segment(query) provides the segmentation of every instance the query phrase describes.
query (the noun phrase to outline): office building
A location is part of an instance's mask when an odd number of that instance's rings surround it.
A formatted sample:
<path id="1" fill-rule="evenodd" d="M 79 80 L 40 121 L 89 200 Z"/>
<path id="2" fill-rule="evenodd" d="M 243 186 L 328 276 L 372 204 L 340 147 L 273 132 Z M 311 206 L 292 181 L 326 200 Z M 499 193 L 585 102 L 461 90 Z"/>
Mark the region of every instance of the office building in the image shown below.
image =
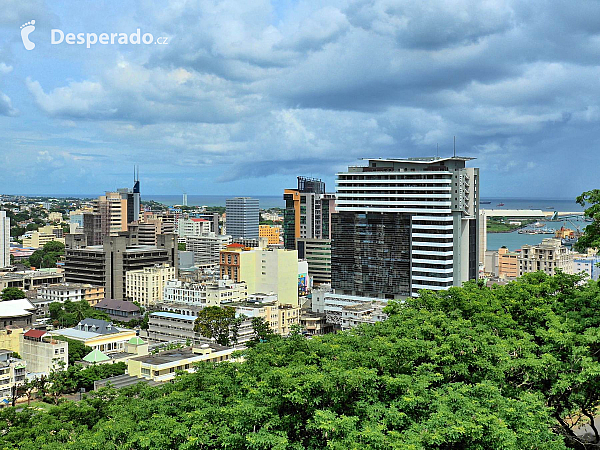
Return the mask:
<path id="1" fill-rule="evenodd" d="M 536 245 L 523 245 L 518 257 L 519 265 L 519 275 L 526 273 L 541 271 L 549 275 L 555 275 L 557 268 L 568 274 L 574 274 L 574 269 L 573 265 L 574 255 L 567 247 L 561 245 L 561 239 L 549 238 L 544 238 L 540 244 Z"/>
<path id="2" fill-rule="evenodd" d="M 0 268 L 4 268 L 10 266 L 10 218 L 6 216 L 6 211 L 0 211 Z"/>
<path id="3" fill-rule="evenodd" d="M 298 258 L 306 260 L 308 264 L 308 273 L 311 278 L 314 285 L 327 284 L 331 284 L 331 239 L 326 239 L 298 238 L 296 242 L 298 249 Z"/>
<path id="4" fill-rule="evenodd" d="M 59 273 L 57 268 L 49 268 L 47 269 L 30 270 L 24 271 L 3 273 L 0 277 L 0 292 L 8 287 L 18 288 L 24 291 L 32 290 L 47 284 L 52 284 L 61 283 L 65 280 L 63 273 Z"/>
<path id="5" fill-rule="evenodd" d="M 145 308 L 150 307 L 163 300 L 164 288 L 167 282 L 176 278 L 176 272 L 174 267 L 167 264 L 159 264 L 152 266 L 126 272 L 126 298 L 130 301 L 137 302 Z"/>
<path id="6" fill-rule="evenodd" d="M 237 197 L 226 200 L 226 233 L 234 238 L 259 238 L 259 200 L 248 197 Z"/>
<path id="7" fill-rule="evenodd" d="M 246 248 L 239 244 L 232 244 L 220 253 L 220 277 L 229 279 L 237 282 L 246 281 L 248 294 L 271 292 L 276 294 L 281 304 L 298 305 L 298 295 L 299 273 L 298 254 L 296 250 L 274 249 L 252 249 Z"/>
<path id="8" fill-rule="evenodd" d="M 99 214 L 101 219 L 101 230 L 102 236 L 117 236 L 120 232 L 127 231 L 128 224 L 139 221 L 141 204 L 140 183 L 136 175 L 134 178 L 134 184 L 133 188 L 125 188 L 119 189 L 115 192 L 107 192 L 94 201 L 94 213 Z"/>
<path id="9" fill-rule="evenodd" d="M 367 166 L 354 166 L 337 175 L 337 188 L 336 213 L 332 215 L 333 228 L 332 249 L 332 286 L 338 293 L 383 298 L 399 298 L 418 295 L 420 289 L 443 290 L 478 277 L 479 267 L 479 172 L 477 168 L 466 168 L 466 162 L 474 158 L 459 157 L 433 158 L 369 159 Z"/>
<path id="10" fill-rule="evenodd" d="M 66 282 L 85 283 L 104 287 L 106 298 L 121 300 L 126 299 L 126 272 L 166 263 L 178 270 L 178 253 L 177 238 L 175 234 L 157 235 L 157 246 L 151 246 L 137 245 L 130 242 L 135 239 L 127 235 L 113 236 L 106 238 L 103 246 L 91 246 L 80 248 L 67 248 L 64 269 Z"/>
<path id="11" fill-rule="evenodd" d="M 284 234 L 284 247 L 291 250 L 297 249 L 296 240 L 301 238 L 316 239 L 331 239 L 331 222 L 332 214 L 335 210 L 335 194 L 329 194 L 325 192 L 325 183 L 318 179 L 303 177 L 297 177 L 297 189 L 284 189 L 284 195 L 285 205 L 283 230 Z"/>
<path id="12" fill-rule="evenodd" d="M 220 279 L 213 282 L 201 283 L 195 283 L 183 282 L 179 280 L 172 280 L 167 282 L 164 288 L 163 302 L 170 303 L 184 304 L 204 307 L 209 306 L 219 306 L 223 303 L 227 303 L 244 301 L 247 296 L 247 287 L 245 282 L 238 282 Z"/>
<path id="13" fill-rule="evenodd" d="M 45 244 L 49 242 L 56 241 L 60 242 L 64 244 L 66 239 L 57 237 L 54 233 L 50 233 L 39 231 L 33 231 L 23 237 L 23 246 L 29 248 L 42 248 Z"/>
<path id="14" fill-rule="evenodd" d="M 498 276 L 503 279 L 508 278 L 517 278 L 519 275 L 519 267 L 518 252 L 511 252 L 505 247 L 501 247 L 498 251 Z"/>
<path id="15" fill-rule="evenodd" d="M 219 264 L 219 257 L 220 251 L 226 248 L 232 241 L 232 237 L 229 235 L 219 235 L 212 232 L 196 235 L 190 235 L 185 237 L 186 251 L 190 251 L 193 252 L 194 258 L 194 264 L 198 266 L 215 265 L 215 266 Z"/>

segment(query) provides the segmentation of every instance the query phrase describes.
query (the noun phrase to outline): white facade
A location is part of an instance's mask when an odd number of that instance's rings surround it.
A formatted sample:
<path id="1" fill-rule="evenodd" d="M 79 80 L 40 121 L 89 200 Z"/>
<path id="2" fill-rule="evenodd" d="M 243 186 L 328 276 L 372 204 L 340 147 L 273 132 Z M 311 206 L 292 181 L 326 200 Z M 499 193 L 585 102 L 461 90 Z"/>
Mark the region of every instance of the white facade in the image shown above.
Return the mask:
<path id="1" fill-rule="evenodd" d="M 361 323 L 372 323 L 383 320 L 387 317 L 383 312 L 383 308 L 388 305 L 386 300 L 376 300 L 372 297 L 368 297 L 338 294 L 329 291 L 328 287 L 324 287 L 313 291 L 312 296 L 312 312 L 317 313 L 325 314 L 327 322 L 338 326 L 344 329 L 352 328 Z"/>
<path id="2" fill-rule="evenodd" d="M 180 239 L 180 242 L 185 242 L 185 238 L 189 236 L 199 236 L 211 232 L 211 224 L 208 220 L 204 219 L 196 218 L 179 218 L 177 221 L 177 233 Z"/>
<path id="3" fill-rule="evenodd" d="M 0 268 L 2 268 L 10 266 L 10 219 L 6 215 L 6 211 L 0 211 Z"/>
<path id="4" fill-rule="evenodd" d="M 212 232 L 199 235 L 187 236 L 185 239 L 186 247 L 186 251 L 192 251 L 194 254 L 194 264 L 200 266 L 208 264 L 212 264 L 217 265 L 219 262 L 220 251 L 225 249 L 232 241 L 232 237 L 229 235 L 219 235 Z"/>
<path id="5" fill-rule="evenodd" d="M 177 280 L 173 280 L 165 283 L 163 300 L 167 303 L 174 303 L 191 305 L 203 307 L 210 306 L 218 306 L 222 303 L 237 302 L 246 300 L 247 294 L 246 282 L 241 282 L 237 283 L 229 280 L 219 280 L 213 283 L 208 283 L 204 284 L 198 283 L 187 283 Z"/>
<path id="6" fill-rule="evenodd" d="M 465 167 L 465 163 L 473 158 L 456 157 L 442 158 L 428 158 L 384 159 L 369 159 L 369 166 L 349 167 L 348 172 L 339 173 L 336 180 L 337 188 L 336 212 L 351 212 L 359 214 L 374 213 L 396 213 L 409 215 L 411 219 L 410 242 L 410 293 L 415 297 L 420 289 L 444 290 L 452 286 L 459 286 L 467 280 L 477 278 L 479 267 L 479 169 Z"/>

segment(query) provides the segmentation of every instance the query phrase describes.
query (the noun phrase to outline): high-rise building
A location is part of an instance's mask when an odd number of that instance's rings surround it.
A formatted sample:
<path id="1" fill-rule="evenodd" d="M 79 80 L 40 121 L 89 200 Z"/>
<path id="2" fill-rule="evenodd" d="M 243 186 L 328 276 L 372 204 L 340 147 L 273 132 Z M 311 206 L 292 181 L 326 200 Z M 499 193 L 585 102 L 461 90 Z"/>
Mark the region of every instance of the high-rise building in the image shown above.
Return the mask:
<path id="1" fill-rule="evenodd" d="M 0 211 L 0 268 L 8 267 L 10 264 L 10 218 L 6 216 L 6 211 Z"/>
<path id="2" fill-rule="evenodd" d="M 230 235 L 218 235 L 212 232 L 208 233 L 202 233 L 201 235 L 189 236 L 185 237 L 186 250 L 194 253 L 194 264 L 199 266 L 208 265 L 218 265 L 220 251 L 226 248 L 226 246 L 232 242 Z"/>
<path id="3" fill-rule="evenodd" d="M 226 200 L 226 232 L 234 238 L 259 238 L 259 200 L 248 197 L 238 197 Z"/>
<path id="4" fill-rule="evenodd" d="M 129 224 L 139 221 L 141 204 L 140 184 L 139 180 L 135 176 L 133 188 L 123 188 L 119 189 L 115 192 L 107 192 L 94 201 L 94 213 L 100 214 L 101 220 L 101 230 L 102 236 L 115 236 L 123 231 L 127 231 Z"/>
<path id="5" fill-rule="evenodd" d="M 172 234 L 156 235 L 157 246 L 136 245 L 137 239 L 127 235 L 113 236 L 105 238 L 103 246 L 91 246 L 76 248 L 67 248 L 64 269 L 65 278 L 66 282 L 87 283 L 97 286 L 104 286 L 106 298 L 121 300 L 126 299 L 126 272 L 133 270 L 138 270 L 158 264 L 167 263 L 177 271 L 178 267 L 178 248 L 176 235 Z"/>
<path id="6" fill-rule="evenodd" d="M 178 229 L 177 233 L 180 239 L 180 242 L 185 242 L 185 238 L 189 236 L 199 236 L 205 233 L 214 232 L 214 230 L 211 230 L 211 223 L 209 220 L 202 218 L 179 218 L 178 221 Z"/>
<path id="7" fill-rule="evenodd" d="M 285 206 L 284 217 L 284 247 L 291 250 L 297 249 L 296 240 L 300 238 L 317 239 L 331 239 L 331 216 L 335 209 L 335 194 L 325 193 L 325 183 L 318 179 L 303 177 L 297 177 L 298 183 L 297 189 L 284 189 Z"/>
<path id="8" fill-rule="evenodd" d="M 479 168 L 466 168 L 466 162 L 474 158 L 456 157 L 444 158 L 368 159 L 368 166 L 352 166 L 337 175 L 337 211 L 333 216 L 332 261 L 332 286 L 338 293 L 386 298 L 398 298 L 417 295 L 420 289 L 443 290 L 478 277 L 479 255 Z"/>

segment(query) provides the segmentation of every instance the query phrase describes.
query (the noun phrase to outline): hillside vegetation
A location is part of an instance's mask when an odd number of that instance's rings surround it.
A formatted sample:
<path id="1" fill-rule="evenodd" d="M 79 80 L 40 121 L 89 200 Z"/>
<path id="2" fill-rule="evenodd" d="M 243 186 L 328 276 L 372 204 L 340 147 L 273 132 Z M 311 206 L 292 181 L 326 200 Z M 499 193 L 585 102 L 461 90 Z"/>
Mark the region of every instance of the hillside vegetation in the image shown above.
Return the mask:
<path id="1" fill-rule="evenodd" d="M 28 409 L 18 414 L 12 407 L 0 412 L 0 448 L 47 449 L 327 449 L 546 449 L 583 448 L 569 426 L 594 413 L 600 401 L 600 290 L 596 282 L 579 285 L 580 277 L 561 274 L 551 277 L 537 272 L 504 286 L 489 288 L 475 282 L 437 294 L 428 292 L 406 304 L 394 303 L 388 307 L 388 321 L 346 332 L 310 339 L 297 335 L 286 338 L 275 337 L 244 352 L 245 362 L 201 365 L 197 373 L 182 375 L 175 382 L 153 388 L 138 386 L 119 391 L 103 390 L 78 403 L 66 402 L 46 412 Z"/>

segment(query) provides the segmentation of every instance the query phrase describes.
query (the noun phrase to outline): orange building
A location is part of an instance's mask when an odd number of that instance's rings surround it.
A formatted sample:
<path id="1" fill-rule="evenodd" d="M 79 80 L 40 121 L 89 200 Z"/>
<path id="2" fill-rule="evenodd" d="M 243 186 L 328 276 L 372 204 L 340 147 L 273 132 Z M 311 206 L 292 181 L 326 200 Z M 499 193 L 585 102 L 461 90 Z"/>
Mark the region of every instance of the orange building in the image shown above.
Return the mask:
<path id="1" fill-rule="evenodd" d="M 280 231 L 279 227 L 272 226 L 268 225 L 259 225 L 259 237 L 264 237 L 268 239 L 268 244 L 280 244 Z"/>

